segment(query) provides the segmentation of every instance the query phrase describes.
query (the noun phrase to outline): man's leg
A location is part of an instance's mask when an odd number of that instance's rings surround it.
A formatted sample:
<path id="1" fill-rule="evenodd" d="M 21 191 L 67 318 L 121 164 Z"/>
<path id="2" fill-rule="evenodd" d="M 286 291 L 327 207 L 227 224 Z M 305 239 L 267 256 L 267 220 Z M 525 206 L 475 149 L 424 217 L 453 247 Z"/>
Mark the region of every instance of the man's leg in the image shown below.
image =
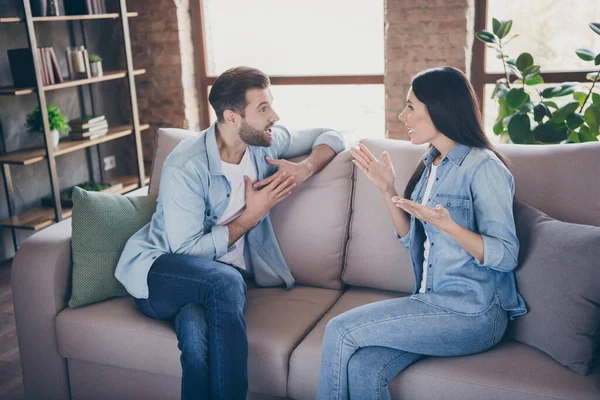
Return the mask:
<path id="1" fill-rule="evenodd" d="M 190 303 L 182 308 L 173 321 L 178 340 L 178 346 L 182 353 L 180 358 L 182 367 L 182 376 L 181 399 L 207 399 L 211 398 L 210 381 L 209 348 L 208 337 L 208 325 L 205 308 L 201 304 Z"/>
<path id="2" fill-rule="evenodd" d="M 182 391 L 187 394 L 187 384 L 196 379 L 202 380 L 202 376 L 191 377 L 198 368 L 183 363 L 187 359 L 193 360 L 202 356 L 187 354 L 202 348 L 202 340 L 198 341 L 199 328 L 196 324 L 202 324 L 195 318 L 200 318 L 198 307 L 192 310 L 184 309 L 189 303 L 203 306 L 208 335 L 208 363 L 210 367 L 210 390 L 212 399 L 245 399 L 247 390 L 247 364 L 248 348 L 244 315 L 246 299 L 246 288 L 245 283 L 239 272 L 228 265 L 198 257 L 168 254 L 158 258 L 153 265 L 148 276 L 150 306 L 160 319 L 175 319 L 181 329 L 178 333 L 179 345 L 182 351 L 182 369 L 190 371 L 190 376 L 184 376 Z"/>

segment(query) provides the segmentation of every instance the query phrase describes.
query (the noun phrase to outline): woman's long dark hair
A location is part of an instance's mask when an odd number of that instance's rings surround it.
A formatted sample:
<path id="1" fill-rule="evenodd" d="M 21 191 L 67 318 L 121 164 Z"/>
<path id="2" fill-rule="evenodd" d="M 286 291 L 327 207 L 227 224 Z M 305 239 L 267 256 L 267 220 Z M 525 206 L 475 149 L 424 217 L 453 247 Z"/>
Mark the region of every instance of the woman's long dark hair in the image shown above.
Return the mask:
<path id="1" fill-rule="evenodd" d="M 419 73 L 412 79 L 412 89 L 414 94 L 426 107 L 436 129 L 457 143 L 470 147 L 488 149 L 496 154 L 501 161 L 506 165 L 506 160 L 493 146 L 488 139 L 484 130 L 478 101 L 475 93 L 470 83 L 464 73 L 454 67 L 440 67 L 426 70 Z M 424 160 L 421 160 L 409 181 L 404 192 L 405 199 L 410 197 L 425 168 Z"/>

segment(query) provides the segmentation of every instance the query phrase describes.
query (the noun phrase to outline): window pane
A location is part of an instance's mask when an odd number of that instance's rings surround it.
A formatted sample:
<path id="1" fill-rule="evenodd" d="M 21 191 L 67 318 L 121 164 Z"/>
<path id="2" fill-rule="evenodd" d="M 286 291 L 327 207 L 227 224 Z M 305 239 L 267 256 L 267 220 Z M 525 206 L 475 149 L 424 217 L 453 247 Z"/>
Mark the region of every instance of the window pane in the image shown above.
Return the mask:
<path id="1" fill-rule="evenodd" d="M 352 145 L 357 144 L 361 138 L 383 138 L 385 134 L 385 97 L 383 85 L 314 85 L 298 86 L 290 85 L 288 86 L 271 86 L 271 90 L 274 97 L 273 107 L 280 117 L 279 123 L 287 127 L 300 128 L 326 127 L 342 132 L 348 144 Z M 211 108 L 211 124 L 217 118 Z"/>
<path id="2" fill-rule="evenodd" d="M 207 71 L 208 76 L 215 76 L 234 66 L 247 65 L 261 69 L 269 75 L 329 75 L 384 74 L 384 27 L 383 0 L 349 2 L 345 0 L 304 0 L 301 4 L 288 0 L 265 0 L 258 2 L 243 0 L 203 0 L 206 31 Z"/>
<path id="3" fill-rule="evenodd" d="M 581 61 L 574 51 L 579 48 L 588 48 L 596 53 L 600 52 L 600 36 L 594 33 L 588 25 L 593 22 L 600 22 L 600 5 L 598 0 L 582 0 L 574 1 L 552 0 L 509 1 L 503 0 L 488 0 L 488 14 L 487 29 L 492 31 L 492 17 L 501 20 L 513 19 L 513 24 L 509 38 L 513 34 L 520 35 L 507 44 L 506 51 L 511 58 L 515 58 L 524 51 L 532 54 L 536 64 L 542 67 L 542 76 L 544 71 L 585 70 L 594 69 L 593 63 Z M 502 63 L 497 59 L 495 50 L 486 48 L 486 72 L 503 72 Z"/>

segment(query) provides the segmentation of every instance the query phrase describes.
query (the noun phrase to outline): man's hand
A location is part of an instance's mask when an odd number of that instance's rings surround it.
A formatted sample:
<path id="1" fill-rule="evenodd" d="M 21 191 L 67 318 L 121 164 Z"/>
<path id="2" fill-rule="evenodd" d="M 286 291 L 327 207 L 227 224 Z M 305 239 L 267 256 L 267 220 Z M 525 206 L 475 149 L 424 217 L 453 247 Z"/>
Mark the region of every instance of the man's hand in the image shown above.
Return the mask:
<path id="1" fill-rule="evenodd" d="M 246 190 L 246 209 L 242 215 L 256 225 L 271 209 L 271 208 L 291 194 L 292 190 L 297 184 L 295 181 L 296 178 L 283 171 L 276 175 L 279 175 L 271 180 L 262 189 L 257 190 L 248 177 L 244 177 Z"/>
<path id="2" fill-rule="evenodd" d="M 299 163 L 295 163 L 281 159 L 272 159 L 265 156 L 265 160 L 270 164 L 278 167 L 278 171 L 267 178 L 253 184 L 254 188 L 259 188 L 269 184 L 284 174 L 289 177 L 293 178 L 296 185 L 299 185 L 312 175 L 313 169 L 311 164 L 305 160 Z"/>

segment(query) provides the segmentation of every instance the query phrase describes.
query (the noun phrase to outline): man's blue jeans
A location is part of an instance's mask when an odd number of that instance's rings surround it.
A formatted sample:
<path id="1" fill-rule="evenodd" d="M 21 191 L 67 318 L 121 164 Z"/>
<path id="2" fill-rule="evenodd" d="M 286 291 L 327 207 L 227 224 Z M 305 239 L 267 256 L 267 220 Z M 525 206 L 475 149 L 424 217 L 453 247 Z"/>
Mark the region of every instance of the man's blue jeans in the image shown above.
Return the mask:
<path id="1" fill-rule="evenodd" d="M 246 398 L 247 388 L 247 369 L 248 347 L 244 314 L 246 299 L 246 285 L 239 271 L 229 265 L 193 256 L 166 254 L 156 259 L 151 268 L 148 277 L 149 299 L 136 299 L 137 306 L 145 314 L 155 319 L 173 321 L 181 352 L 182 376 L 182 399 L 208 399 L 241 400 Z"/>
<path id="2" fill-rule="evenodd" d="M 460 356 L 482 352 L 496 345 L 504 334 L 507 324 L 507 312 L 494 302 L 487 310 L 477 314 L 461 314 L 430 305 L 409 297 L 404 297 L 365 305 L 351 310 L 334 318 L 328 323 L 322 347 L 321 371 L 317 399 L 324 400 L 358 399 L 362 400 L 381 399 L 391 399 L 387 384 L 401 371 L 426 356 Z"/>

